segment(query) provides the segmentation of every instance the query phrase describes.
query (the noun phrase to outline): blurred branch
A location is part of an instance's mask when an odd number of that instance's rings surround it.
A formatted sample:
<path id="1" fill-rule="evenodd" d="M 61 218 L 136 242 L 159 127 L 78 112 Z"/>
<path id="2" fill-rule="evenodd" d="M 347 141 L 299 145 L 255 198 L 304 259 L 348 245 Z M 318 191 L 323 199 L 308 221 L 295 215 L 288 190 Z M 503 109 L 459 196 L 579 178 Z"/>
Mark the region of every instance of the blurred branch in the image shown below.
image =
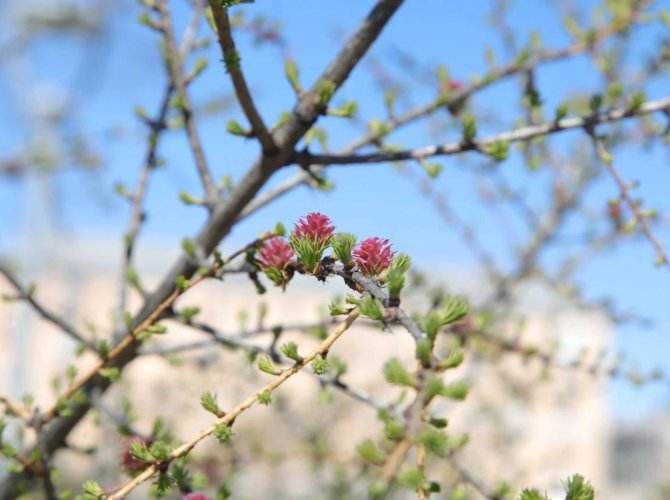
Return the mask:
<path id="1" fill-rule="evenodd" d="M 266 126 L 255 105 L 239 63 L 227 65 L 226 69 L 230 75 L 238 101 L 251 125 L 254 136 L 258 138 L 265 155 L 271 155 L 277 153 L 277 147 L 272 136 Z M 228 55 L 237 54 L 237 50 L 232 36 L 230 22 L 228 15 L 227 10 L 221 6 L 219 2 L 213 0 L 209 2 L 212 12 L 214 21 L 219 37 L 219 42 L 224 59 Z"/>
<path id="2" fill-rule="evenodd" d="M 158 0 L 155 4 L 160 16 L 160 28 L 163 34 L 165 42 L 166 62 L 179 100 L 178 107 L 181 112 L 196 165 L 203 187 L 208 206 L 212 207 L 215 203 L 219 196 L 218 189 L 213 181 L 193 115 L 193 109 L 187 89 L 187 84 L 182 65 L 182 55 L 177 45 L 173 29 L 168 0 Z"/>
<path id="3" fill-rule="evenodd" d="M 65 319 L 50 311 L 38 301 L 30 290 L 22 286 L 17 278 L 6 264 L 0 262 L 0 272 L 14 288 L 18 295 L 12 298 L 28 302 L 34 311 L 45 320 L 56 326 L 59 329 L 78 343 L 97 353 L 97 348 L 93 343 L 86 339 L 82 333 Z"/>
<path id="4" fill-rule="evenodd" d="M 653 233 L 645 215 L 640 209 L 639 203 L 633 200 L 625 183 L 614 166 L 612 156 L 607 150 L 602 140 L 598 138 L 593 127 L 589 131 L 595 147 L 601 160 L 610 175 L 614 180 L 618 187 L 620 192 L 620 196 L 628 205 L 643 233 L 655 249 L 657 253 L 656 260 L 656 265 L 664 265 L 670 270 L 670 261 L 663 247 Z"/>
<path id="5" fill-rule="evenodd" d="M 292 367 L 282 371 L 268 384 L 250 396 L 243 402 L 218 419 L 211 425 L 172 451 L 169 455 L 168 462 L 183 456 L 189 452 L 201 441 L 212 434 L 222 425 L 232 426 L 237 417 L 257 403 L 259 395 L 272 392 L 314 360 L 318 356 L 322 356 L 326 354 L 335 342 L 356 320 L 359 316 L 358 310 L 354 310 L 347 316 L 346 320 L 342 323 L 310 353 L 295 363 Z M 114 500 L 122 498 L 156 473 L 165 465 L 161 463 L 150 465 L 134 478 L 114 493 L 108 497 L 108 500 Z"/>
<path id="6" fill-rule="evenodd" d="M 488 136 L 478 140 L 456 142 L 439 145 L 422 147 L 417 149 L 393 152 L 384 152 L 356 155 L 332 155 L 314 154 L 307 152 L 296 152 L 292 159 L 296 163 L 303 165 L 342 165 L 389 162 L 414 159 L 418 160 L 430 157 L 452 155 L 469 151 L 478 151 L 482 152 L 489 146 L 499 143 L 504 143 L 525 141 L 567 130 L 592 127 L 598 124 L 617 121 L 664 110 L 670 107 L 670 96 L 661 99 L 647 102 L 636 108 L 626 107 L 616 108 L 603 112 L 590 115 L 563 119 L 524 127 Z"/>

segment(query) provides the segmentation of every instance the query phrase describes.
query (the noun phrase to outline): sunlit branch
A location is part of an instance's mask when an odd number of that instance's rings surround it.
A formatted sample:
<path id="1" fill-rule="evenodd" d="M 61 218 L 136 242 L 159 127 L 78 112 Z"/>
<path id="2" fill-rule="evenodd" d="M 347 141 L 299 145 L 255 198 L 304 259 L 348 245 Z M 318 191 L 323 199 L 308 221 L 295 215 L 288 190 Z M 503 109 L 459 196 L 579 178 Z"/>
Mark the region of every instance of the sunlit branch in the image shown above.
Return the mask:
<path id="1" fill-rule="evenodd" d="M 312 351 L 298 362 L 275 377 L 273 381 L 251 395 L 247 399 L 218 419 L 211 425 L 197 434 L 170 453 L 168 462 L 183 456 L 189 452 L 201 441 L 214 433 L 219 425 L 232 425 L 236 418 L 258 402 L 258 396 L 263 393 L 272 392 L 314 360 L 317 356 L 321 356 L 328 352 L 332 346 L 360 315 L 356 309 L 350 313 L 344 322 L 337 326 L 329 336 L 325 339 Z M 135 488 L 158 472 L 164 463 L 155 463 L 150 465 L 143 471 L 113 494 L 109 496 L 107 500 L 117 500 L 122 498 Z"/>
<path id="2" fill-rule="evenodd" d="M 160 16 L 160 25 L 165 41 L 166 62 L 178 97 L 178 107 L 181 112 L 196 166 L 205 194 L 208 204 L 213 205 L 218 198 L 218 189 L 213 181 L 193 115 L 193 109 L 187 89 L 187 84 L 182 65 L 182 54 L 177 45 L 173 29 L 169 6 L 167 0 L 158 0 L 156 6 Z"/>
<path id="3" fill-rule="evenodd" d="M 642 104 L 639 108 L 623 107 L 591 115 L 569 118 L 528 126 L 513 130 L 507 131 L 471 141 L 462 141 L 395 152 L 383 152 L 367 154 L 337 155 L 314 154 L 307 152 L 296 152 L 293 158 L 294 162 L 303 165 L 344 165 L 378 163 L 408 160 L 419 160 L 431 157 L 453 155 L 469 151 L 484 151 L 486 147 L 499 143 L 505 143 L 527 141 L 541 136 L 545 136 L 568 130 L 581 129 L 603 123 L 614 122 L 663 110 L 670 107 L 670 96 Z"/>

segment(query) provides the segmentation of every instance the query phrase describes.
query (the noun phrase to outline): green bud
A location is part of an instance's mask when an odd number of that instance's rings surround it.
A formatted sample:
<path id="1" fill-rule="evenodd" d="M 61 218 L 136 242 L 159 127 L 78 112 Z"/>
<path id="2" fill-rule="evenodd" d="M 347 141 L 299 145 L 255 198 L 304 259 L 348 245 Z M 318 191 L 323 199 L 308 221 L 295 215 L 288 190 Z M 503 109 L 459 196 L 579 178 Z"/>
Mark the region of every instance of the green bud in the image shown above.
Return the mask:
<path id="1" fill-rule="evenodd" d="M 230 426 L 224 423 L 221 423 L 216 426 L 213 432 L 213 436 L 218 440 L 220 444 L 225 444 L 231 439 L 234 434 Z"/>
<path id="2" fill-rule="evenodd" d="M 417 381 L 415 376 L 406 370 L 402 364 L 398 359 L 395 358 L 388 361 L 384 366 L 383 370 L 385 378 L 390 384 L 411 387 L 416 387 Z"/>
<path id="3" fill-rule="evenodd" d="M 296 343 L 292 341 L 290 341 L 281 346 L 281 351 L 285 356 L 294 361 L 298 362 L 302 361 L 302 357 L 298 354 L 298 347 Z"/>
<path id="4" fill-rule="evenodd" d="M 462 126 L 463 142 L 470 143 L 474 140 L 477 133 L 477 128 L 476 121 L 473 115 L 467 113 L 462 119 Z"/>
<path id="5" fill-rule="evenodd" d="M 259 404 L 267 406 L 271 404 L 272 400 L 272 393 L 268 389 L 257 394 L 257 400 Z"/>
<path id="6" fill-rule="evenodd" d="M 271 375 L 279 375 L 282 371 L 275 367 L 272 361 L 269 357 L 265 356 L 258 357 L 257 365 L 260 370 Z"/>
<path id="7" fill-rule="evenodd" d="M 226 129 L 230 134 L 238 136 L 247 137 L 249 136 L 249 131 L 243 128 L 237 121 L 233 120 L 229 120 L 226 125 Z"/>
<path id="8" fill-rule="evenodd" d="M 299 71 L 297 66 L 294 60 L 290 59 L 286 59 L 284 67 L 285 74 L 291 86 L 296 93 L 299 94 L 302 92 L 302 88 L 299 82 Z"/>
<path id="9" fill-rule="evenodd" d="M 203 408 L 217 417 L 221 417 L 223 414 L 223 412 L 218 405 L 217 398 L 217 394 L 209 392 L 205 392 L 201 397 L 200 403 Z"/>
<path id="10" fill-rule="evenodd" d="M 383 464 L 385 459 L 385 455 L 371 440 L 367 439 L 358 445 L 356 449 L 361 459 L 368 463 L 379 465 Z"/>
<path id="11" fill-rule="evenodd" d="M 332 247 L 335 255 L 345 266 L 352 264 L 352 250 L 356 243 L 356 236 L 350 233 L 340 232 L 335 234 L 331 242 Z"/>
<path id="12" fill-rule="evenodd" d="M 314 374 L 319 375 L 323 375 L 327 373 L 330 367 L 328 361 L 321 356 L 322 355 L 317 355 L 311 363 L 312 371 L 313 369 Z"/>
<path id="13" fill-rule="evenodd" d="M 336 89 L 335 83 L 329 80 L 322 80 L 318 83 L 317 87 L 318 103 L 324 106 L 327 106 L 334 94 Z"/>

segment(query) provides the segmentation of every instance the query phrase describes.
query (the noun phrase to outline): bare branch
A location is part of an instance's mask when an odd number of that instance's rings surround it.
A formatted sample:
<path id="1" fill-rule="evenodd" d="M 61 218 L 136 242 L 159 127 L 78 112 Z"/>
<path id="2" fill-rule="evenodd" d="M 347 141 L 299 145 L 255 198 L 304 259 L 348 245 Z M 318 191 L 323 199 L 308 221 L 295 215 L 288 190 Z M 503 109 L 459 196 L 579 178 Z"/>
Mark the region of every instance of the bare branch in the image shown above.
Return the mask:
<path id="1" fill-rule="evenodd" d="M 226 64 L 226 70 L 230 75 L 238 101 L 251 125 L 254 136 L 258 138 L 265 155 L 271 155 L 277 153 L 277 147 L 272 136 L 268 130 L 254 103 L 238 60 L 235 64 Z M 219 2 L 211 0 L 210 5 L 218 34 L 220 47 L 225 61 L 230 57 L 237 57 L 237 49 L 232 34 L 227 10 L 222 7 Z"/>
<path id="2" fill-rule="evenodd" d="M 645 215 L 641 211 L 639 205 L 631 196 L 628 188 L 618 172 L 614 166 L 611 155 L 607 150 L 601 139 L 597 137 L 594 130 L 590 130 L 590 134 L 599 156 L 610 175 L 613 178 L 619 189 L 621 199 L 625 200 L 632 212 L 637 223 L 641 228 L 643 233 L 655 249 L 657 253 L 656 261 L 658 265 L 664 265 L 670 270 L 670 261 L 663 247 L 659 241 L 654 235 Z"/>
<path id="3" fill-rule="evenodd" d="M 24 287 L 6 264 L 0 262 L 0 272 L 14 288 L 18 295 L 16 298 L 28 302 L 36 313 L 46 320 L 54 325 L 78 343 L 85 346 L 92 351 L 97 352 L 97 348 L 93 343 L 86 339 L 82 333 L 65 319 L 50 311 L 39 302 L 29 290 Z"/>
<path id="4" fill-rule="evenodd" d="M 232 425 L 237 417 L 257 403 L 259 394 L 274 391 L 294 375 L 300 371 L 317 357 L 328 352 L 337 339 L 354 323 L 359 316 L 358 310 L 354 310 L 347 316 L 346 320 L 342 323 L 310 353 L 290 368 L 283 371 L 271 382 L 250 396 L 246 400 L 217 420 L 211 425 L 171 452 L 169 456 L 169 461 L 182 457 L 189 452 L 201 441 L 214 433 L 219 425 Z M 122 498 L 131 491 L 158 472 L 162 464 L 152 464 L 132 480 L 107 498 L 113 500 Z"/>
<path id="5" fill-rule="evenodd" d="M 608 111 L 591 115 L 563 119 L 524 127 L 488 136 L 478 140 L 454 142 L 441 145 L 430 146 L 409 150 L 394 152 L 385 152 L 357 155 L 322 155 L 305 152 L 296 153 L 293 158 L 294 162 L 303 165 L 341 165 L 375 163 L 389 162 L 407 160 L 418 160 L 430 157 L 452 155 L 470 151 L 484 151 L 486 147 L 498 143 L 527 141 L 537 137 L 549 135 L 567 130 L 591 127 L 601 123 L 614 122 L 629 118 L 664 110 L 670 107 L 670 96 L 661 99 L 645 103 L 638 108 L 625 107 L 612 109 Z"/>
<path id="6" fill-rule="evenodd" d="M 167 0 L 159 0 L 156 5 L 160 16 L 160 25 L 164 36 L 166 57 L 168 68 L 179 99 L 179 107 L 181 111 L 197 169 L 200 177 L 208 204 L 212 206 L 218 198 L 218 189 L 213 181 L 193 115 L 193 109 L 187 89 L 187 85 L 182 66 L 182 54 L 178 48 L 173 29 L 169 7 Z"/>

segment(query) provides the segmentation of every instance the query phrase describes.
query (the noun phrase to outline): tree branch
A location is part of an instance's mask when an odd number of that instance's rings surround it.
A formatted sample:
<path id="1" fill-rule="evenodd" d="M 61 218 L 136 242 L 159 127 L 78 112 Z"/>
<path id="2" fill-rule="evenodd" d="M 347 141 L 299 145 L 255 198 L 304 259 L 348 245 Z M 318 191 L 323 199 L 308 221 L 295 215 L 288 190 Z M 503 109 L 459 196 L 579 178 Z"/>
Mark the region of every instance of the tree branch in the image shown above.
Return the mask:
<path id="1" fill-rule="evenodd" d="M 227 64 L 226 69 L 230 76 L 234 87 L 237 100 L 250 123 L 254 136 L 258 138 L 264 154 L 271 155 L 277 152 L 277 147 L 272 136 L 268 130 L 254 103 L 239 62 L 235 64 Z M 210 4 L 216 29 L 218 33 L 220 47 L 225 61 L 229 57 L 237 56 L 237 50 L 232 34 L 227 9 L 223 8 L 218 1 L 210 0 Z"/>
<path id="2" fill-rule="evenodd" d="M 627 118 L 645 115 L 670 108 L 670 96 L 661 99 L 645 103 L 636 109 L 628 107 L 614 108 L 608 111 L 586 116 L 567 118 L 555 121 L 532 125 L 488 136 L 478 140 L 454 142 L 440 145 L 428 146 L 414 149 L 394 152 L 383 152 L 359 155 L 336 155 L 312 154 L 308 152 L 296 152 L 292 159 L 296 163 L 303 165 L 344 165 L 377 163 L 410 160 L 421 160 L 429 157 L 453 155 L 469 151 L 484 151 L 486 147 L 498 143 L 503 143 L 527 141 L 537 137 L 549 135 L 567 130 L 591 127 L 603 123 L 619 121 Z"/>
<path id="3" fill-rule="evenodd" d="M 35 299 L 34 294 L 24 287 L 21 284 L 8 266 L 0 261 L 0 272 L 14 288 L 18 295 L 16 298 L 27 302 L 31 305 L 32 309 L 44 319 L 54 325 L 78 343 L 83 345 L 94 352 L 98 352 L 96 346 L 88 340 L 72 325 L 63 318 L 45 308 L 39 301 Z"/>
<path id="4" fill-rule="evenodd" d="M 339 326 L 311 352 L 290 368 L 283 371 L 271 382 L 250 396 L 246 400 L 218 419 L 211 425 L 171 452 L 167 461 L 169 462 L 183 456 L 189 452 L 201 441 L 214 433 L 217 428 L 222 425 L 232 425 L 238 416 L 258 402 L 258 396 L 263 393 L 272 392 L 314 360 L 318 356 L 323 355 L 328 352 L 334 343 L 356 320 L 359 316 L 358 310 L 353 310 Z M 136 477 L 127 483 L 123 487 L 107 498 L 107 500 L 116 500 L 122 498 L 131 491 L 158 472 L 165 463 L 155 463 L 150 465 Z"/>

